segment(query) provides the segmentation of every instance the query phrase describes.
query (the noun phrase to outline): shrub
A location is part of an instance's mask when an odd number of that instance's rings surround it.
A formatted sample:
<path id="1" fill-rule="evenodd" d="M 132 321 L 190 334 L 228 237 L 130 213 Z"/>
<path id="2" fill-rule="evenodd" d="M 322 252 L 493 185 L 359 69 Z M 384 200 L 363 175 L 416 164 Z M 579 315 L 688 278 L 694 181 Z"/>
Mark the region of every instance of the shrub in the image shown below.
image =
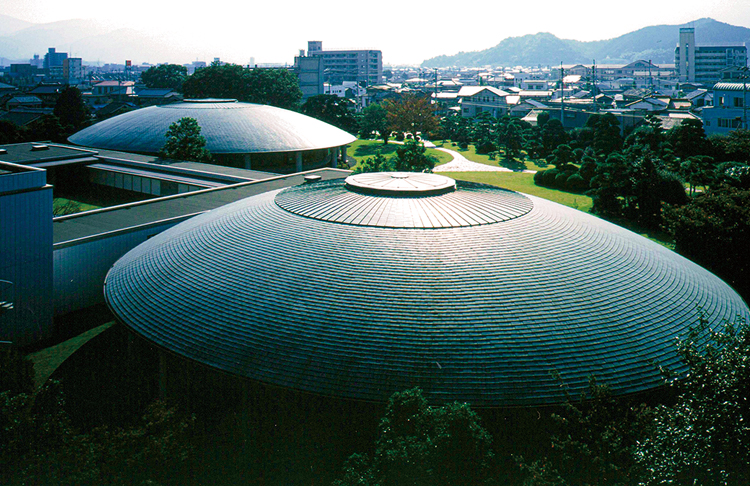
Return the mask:
<path id="1" fill-rule="evenodd" d="M 567 189 L 567 182 L 570 176 L 570 173 L 566 171 L 567 172 L 561 172 L 556 175 L 554 180 L 553 187 L 561 189 Z"/>
<path id="2" fill-rule="evenodd" d="M 560 172 L 557 168 L 553 168 L 544 171 L 543 176 L 543 185 L 547 187 L 554 187 L 556 178 Z"/>
<path id="3" fill-rule="evenodd" d="M 574 173 L 568 178 L 567 183 L 567 189 L 574 192 L 582 192 L 588 189 L 589 185 L 587 181 L 578 173 Z"/>

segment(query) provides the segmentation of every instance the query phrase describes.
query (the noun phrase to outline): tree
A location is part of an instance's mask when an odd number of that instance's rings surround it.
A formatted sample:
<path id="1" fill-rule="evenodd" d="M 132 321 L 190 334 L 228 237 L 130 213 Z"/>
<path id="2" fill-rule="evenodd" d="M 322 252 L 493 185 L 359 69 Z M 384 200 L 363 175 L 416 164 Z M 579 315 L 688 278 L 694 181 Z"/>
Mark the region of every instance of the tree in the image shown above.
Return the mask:
<path id="1" fill-rule="evenodd" d="M 567 143 L 568 139 L 567 135 L 561 122 L 556 119 L 550 119 L 543 127 L 541 130 L 542 154 L 545 157 L 561 144 Z"/>
<path id="2" fill-rule="evenodd" d="M 599 154 L 606 156 L 622 148 L 622 138 L 620 134 L 620 127 L 618 119 L 610 113 L 604 115 L 592 114 L 587 121 L 586 126 L 593 130 L 593 148 Z"/>
<path id="3" fill-rule="evenodd" d="M 394 171 L 392 163 L 383 156 L 382 153 L 377 153 L 374 157 L 370 157 L 361 162 L 353 171 L 354 174 L 376 172 L 390 172 Z"/>
<path id="4" fill-rule="evenodd" d="M 548 158 L 548 161 L 555 165 L 558 170 L 563 170 L 565 166 L 574 162 L 575 160 L 574 154 L 570 146 L 566 144 L 562 144 L 557 147 Z"/>
<path id="5" fill-rule="evenodd" d="M 347 98 L 342 98 L 335 95 L 324 95 L 311 96 L 302 106 L 302 113 L 330 124 L 350 133 L 357 133 L 357 122 L 350 108 L 352 107 L 353 101 Z"/>
<path id="6" fill-rule="evenodd" d="M 166 134 L 167 141 L 160 152 L 160 156 L 171 159 L 188 161 L 207 162 L 211 160 L 211 153 L 205 148 L 206 140 L 201 134 L 201 129 L 196 119 L 188 117 L 184 117 L 170 125 Z"/>
<path id="7" fill-rule="evenodd" d="M 438 119 L 435 115 L 435 109 L 428 96 L 423 96 L 415 94 L 405 94 L 399 101 L 395 102 L 391 101 L 386 104 L 387 116 L 391 130 L 400 133 L 409 133 L 416 137 L 419 133 L 424 137 L 428 137 L 433 133 L 437 131 L 439 127 Z"/>
<path id="8" fill-rule="evenodd" d="M 418 485 L 433 486 L 472 484 L 481 484 L 489 479 L 494 454 L 491 448 L 492 438 L 481 425 L 478 417 L 467 404 L 454 403 L 439 407 L 429 407 L 419 388 L 392 394 L 380 423 L 374 456 L 370 458 L 363 454 L 354 454 L 345 464 L 342 478 L 333 483 L 337 486 L 359 485 L 364 486 Z"/>
<path id="9" fill-rule="evenodd" d="M 212 98 L 235 99 L 242 101 L 248 101 L 247 84 L 246 78 L 248 70 L 237 64 L 213 64 L 196 71 L 183 82 L 183 93 L 186 98 Z"/>
<path id="10" fill-rule="evenodd" d="M 437 158 L 426 155 L 426 149 L 422 143 L 412 139 L 409 139 L 404 142 L 404 145 L 397 150 L 397 155 L 391 159 L 392 170 L 400 172 L 418 172 L 431 171 L 437 162 Z"/>
<path id="11" fill-rule="evenodd" d="M 375 133 L 379 134 L 383 141 L 387 145 L 391 134 L 388 124 L 388 111 L 384 105 L 380 103 L 369 103 L 362 112 L 362 117 L 359 128 L 360 136 L 368 137 Z"/>
<path id="12" fill-rule="evenodd" d="M 266 104 L 287 109 L 297 109 L 302 96 L 298 80 L 294 74 L 285 69 L 245 68 L 239 65 L 215 63 L 205 68 L 198 70 L 183 83 L 183 94 L 189 98 L 215 98 L 236 99 L 240 101 L 262 104 Z"/>
<path id="13" fill-rule="evenodd" d="M 676 251 L 715 272 L 741 293 L 746 300 L 750 300 L 750 258 L 747 249 L 750 238 L 750 190 L 730 187 L 717 187 L 693 197 L 687 205 L 669 208 L 666 212 L 667 227 L 674 238 Z"/>
<path id="14" fill-rule="evenodd" d="M 247 101 L 252 103 L 265 104 L 281 108 L 293 110 L 298 110 L 302 97 L 302 93 L 299 87 L 299 81 L 295 74 L 284 68 L 256 68 L 248 70 L 247 80 L 248 84 L 247 89 L 247 97 L 241 101 Z"/>
<path id="15" fill-rule="evenodd" d="M 714 183 L 720 185 L 726 185 L 742 189 L 750 189 L 750 165 L 737 162 L 724 162 L 716 166 L 713 177 Z"/>
<path id="16" fill-rule="evenodd" d="M 715 157 L 720 161 L 733 161 L 737 162 L 750 163 L 750 130 L 741 128 L 730 131 L 727 135 L 714 135 L 709 140 L 714 150 Z"/>
<path id="17" fill-rule="evenodd" d="M 704 155 L 709 155 L 709 143 L 706 137 L 702 122 L 697 119 L 685 119 L 680 124 L 673 128 L 668 132 L 667 137 L 674 149 L 674 154 L 681 159 L 685 159 L 691 156 Z"/>
<path id="18" fill-rule="evenodd" d="M 53 113 L 59 120 L 62 126 L 72 133 L 83 127 L 90 118 L 90 110 L 84 101 L 80 91 L 77 87 L 68 86 L 62 90 L 55 106 Z"/>
<path id="19" fill-rule="evenodd" d="M 58 117 L 54 115 L 45 114 L 39 119 L 31 123 L 28 128 L 28 139 L 35 141 L 51 141 L 57 143 L 65 143 L 69 133 L 62 125 Z"/>
<path id="20" fill-rule="evenodd" d="M 714 174 L 714 162 L 712 157 L 699 155 L 686 158 L 680 165 L 680 171 L 690 186 L 690 194 L 693 195 L 698 186 L 708 186 L 712 181 Z"/>
<path id="21" fill-rule="evenodd" d="M 588 391 L 579 397 L 567 395 L 566 402 L 560 411 L 552 414 L 554 427 L 551 439 L 551 447 L 543 458 L 529 462 L 522 456 L 515 456 L 516 461 L 529 476 L 524 484 L 539 486 L 564 485 L 635 485 L 643 474 L 636 453 L 636 448 L 640 440 L 647 436 L 651 428 L 651 412 L 649 408 L 634 400 L 626 398 L 614 398 L 608 386 L 598 383 L 594 377 L 590 377 Z"/>
<path id="22" fill-rule="evenodd" d="M 0 144 L 9 144 L 23 142 L 26 138 L 26 130 L 7 120 L 0 120 Z"/>
<path id="23" fill-rule="evenodd" d="M 141 81 L 149 88 L 168 88 L 178 91 L 182 91 L 182 86 L 187 77 L 187 68 L 183 66 L 175 64 L 162 64 L 157 66 L 152 66 L 141 74 Z"/>
<path id="24" fill-rule="evenodd" d="M 750 484 L 750 426 L 750 401 L 750 327 L 744 322 L 724 325 L 723 329 L 709 329 L 706 319 L 701 318 L 699 325 L 679 342 L 678 349 L 681 359 L 689 367 L 684 379 L 670 381 L 670 387 L 678 394 L 675 405 L 662 405 L 656 408 L 653 424 L 654 432 L 639 443 L 637 454 L 644 471 L 643 484 L 650 485 L 674 484 L 687 485 Z"/>

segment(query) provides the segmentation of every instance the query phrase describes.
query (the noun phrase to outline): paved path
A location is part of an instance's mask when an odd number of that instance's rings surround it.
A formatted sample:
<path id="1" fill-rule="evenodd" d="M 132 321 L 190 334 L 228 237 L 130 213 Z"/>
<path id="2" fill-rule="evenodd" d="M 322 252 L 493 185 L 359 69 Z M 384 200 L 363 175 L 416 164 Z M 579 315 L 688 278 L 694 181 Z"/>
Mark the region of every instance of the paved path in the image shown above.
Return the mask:
<path id="1" fill-rule="evenodd" d="M 440 165 L 433 167 L 433 172 L 469 172 L 492 171 L 513 172 L 509 169 L 502 167 L 491 166 L 474 162 L 467 159 L 462 155 L 455 151 L 439 147 L 435 147 L 436 149 L 447 153 L 453 156 L 453 160 L 445 164 Z"/>

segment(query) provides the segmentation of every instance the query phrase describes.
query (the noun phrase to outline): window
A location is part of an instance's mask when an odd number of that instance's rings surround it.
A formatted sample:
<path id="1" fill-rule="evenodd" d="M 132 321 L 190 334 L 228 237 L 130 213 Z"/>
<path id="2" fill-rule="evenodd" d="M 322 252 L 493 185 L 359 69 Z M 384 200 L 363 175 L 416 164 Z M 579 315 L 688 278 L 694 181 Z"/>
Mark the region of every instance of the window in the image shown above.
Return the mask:
<path id="1" fill-rule="evenodd" d="M 744 99 L 735 97 L 733 100 L 734 102 L 734 107 L 743 107 L 744 105 Z"/>

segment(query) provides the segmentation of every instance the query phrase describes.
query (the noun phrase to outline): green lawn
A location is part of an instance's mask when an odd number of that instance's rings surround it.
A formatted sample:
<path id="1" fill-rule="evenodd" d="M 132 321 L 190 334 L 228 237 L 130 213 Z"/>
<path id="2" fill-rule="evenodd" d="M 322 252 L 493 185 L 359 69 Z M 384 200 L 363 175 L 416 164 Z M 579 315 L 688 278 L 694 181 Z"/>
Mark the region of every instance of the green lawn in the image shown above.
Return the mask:
<path id="1" fill-rule="evenodd" d="M 396 155 L 396 150 L 402 146 L 400 144 L 390 142 L 386 145 L 380 140 L 357 140 L 349 145 L 347 150 L 347 154 L 357 160 L 357 164 L 368 158 L 373 157 L 379 152 L 388 159 Z M 433 149 L 427 149 L 426 154 L 434 157 L 438 159 L 438 164 L 443 164 L 451 161 L 453 156 L 441 151 Z"/>
<path id="2" fill-rule="evenodd" d="M 504 150 L 500 150 L 500 154 L 497 160 L 490 160 L 490 156 L 485 154 L 477 154 L 475 146 L 470 144 L 466 150 L 459 149 L 458 144 L 454 146 L 450 140 L 438 140 L 433 142 L 437 146 L 441 146 L 450 150 L 454 150 L 464 156 L 465 158 L 474 162 L 496 167 L 504 167 L 515 171 L 526 170 L 531 170 L 535 171 L 547 169 L 548 167 L 544 160 L 533 160 L 527 157 L 524 151 L 521 157 L 511 160 L 506 159 Z"/>
<path id="3" fill-rule="evenodd" d="M 112 326 L 115 322 L 110 322 L 87 331 L 73 338 L 61 343 L 31 354 L 28 357 L 33 364 L 34 369 L 35 385 L 37 388 L 44 384 L 57 368 L 69 357 L 82 346 L 95 337 Z"/>
<path id="4" fill-rule="evenodd" d="M 55 197 L 53 200 L 53 207 L 62 214 L 58 215 L 70 214 L 102 208 L 99 206 L 61 197 Z"/>
<path id="5" fill-rule="evenodd" d="M 592 199 L 586 195 L 570 193 L 538 186 L 533 182 L 533 173 L 501 172 L 451 172 L 444 174 L 454 179 L 480 183 L 488 184 L 536 196 L 550 200 L 585 212 L 589 212 L 592 206 Z"/>

